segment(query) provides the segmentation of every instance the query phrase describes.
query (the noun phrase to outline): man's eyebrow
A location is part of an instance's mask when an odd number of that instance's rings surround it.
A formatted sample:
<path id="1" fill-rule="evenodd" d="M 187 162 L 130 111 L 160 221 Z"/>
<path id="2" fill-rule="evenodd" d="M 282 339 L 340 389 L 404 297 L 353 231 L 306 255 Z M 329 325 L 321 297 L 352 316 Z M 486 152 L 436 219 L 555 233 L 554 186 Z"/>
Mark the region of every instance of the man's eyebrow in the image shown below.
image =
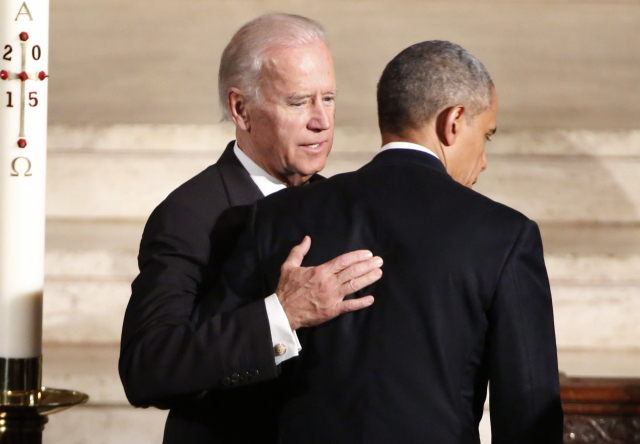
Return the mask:
<path id="1" fill-rule="evenodd" d="M 287 100 L 292 101 L 297 101 L 309 98 L 314 96 L 316 94 L 293 94 L 289 96 L 288 95 Z M 321 95 L 331 95 L 335 96 L 338 92 L 335 90 L 330 90 L 325 92 Z"/>
<path id="2" fill-rule="evenodd" d="M 288 95 L 287 100 L 292 101 L 297 101 L 302 100 L 307 98 L 312 97 L 312 94 L 293 94 L 289 96 Z"/>
<path id="3" fill-rule="evenodd" d="M 490 131 L 490 135 L 494 135 L 497 131 L 497 127 L 495 127 L 491 130 Z"/>

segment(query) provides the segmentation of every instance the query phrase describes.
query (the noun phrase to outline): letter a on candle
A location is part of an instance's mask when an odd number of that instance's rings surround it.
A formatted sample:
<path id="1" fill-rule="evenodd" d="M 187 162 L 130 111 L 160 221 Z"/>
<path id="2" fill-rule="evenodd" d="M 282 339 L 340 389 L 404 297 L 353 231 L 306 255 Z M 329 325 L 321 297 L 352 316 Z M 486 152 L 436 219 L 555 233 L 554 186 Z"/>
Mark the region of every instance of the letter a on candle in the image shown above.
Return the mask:
<path id="1" fill-rule="evenodd" d="M 15 21 L 18 21 L 21 16 L 24 15 L 28 16 L 30 21 L 33 21 L 33 18 L 25 1 L 23 3 L 16 17 Z"/>

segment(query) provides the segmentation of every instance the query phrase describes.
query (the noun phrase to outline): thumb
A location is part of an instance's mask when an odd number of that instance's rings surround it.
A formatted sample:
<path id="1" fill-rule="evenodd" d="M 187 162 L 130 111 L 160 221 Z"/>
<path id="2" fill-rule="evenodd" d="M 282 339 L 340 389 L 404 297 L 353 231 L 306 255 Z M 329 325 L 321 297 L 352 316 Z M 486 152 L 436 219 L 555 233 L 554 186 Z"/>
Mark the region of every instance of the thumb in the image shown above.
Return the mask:
<path id="1" fill-rule="evenodd" d="M 305 256 L 308 252 L 310 248 L 311 244 L 311 239 L 309 236 L 305 236 L 305 237 L 301 243 L 293 248 L 290 253 L 282 267 L 300 267 Z"/>

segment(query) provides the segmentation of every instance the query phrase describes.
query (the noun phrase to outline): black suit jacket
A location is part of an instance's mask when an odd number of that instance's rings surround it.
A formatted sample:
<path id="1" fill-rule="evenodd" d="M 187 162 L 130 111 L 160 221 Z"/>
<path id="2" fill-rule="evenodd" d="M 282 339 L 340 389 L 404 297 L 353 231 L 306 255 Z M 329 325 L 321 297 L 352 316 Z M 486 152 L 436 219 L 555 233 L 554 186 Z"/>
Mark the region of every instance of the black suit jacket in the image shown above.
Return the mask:
<path id="1" fill-rule="evenodd" d="M 562 440 L 562 416 L 551 298 L 538 227 L 526 217 L 453 181 L 437 158 L 419 151 L 395 149 L 382 152 L 358 172 L 339 175 L 308 187 L 287 190 L 259 201 L 254 207 L 251 220 L 213 295 L 218 312 L 231 310 L 250 302 L 254 294 L 269 294 L 277 286 L 279 268 L 291 247 L 310 234 L 313 243 L 303 265 L 318 265 L 342 253 L 358 249 L 369 249 L 384 259 L 382 280 L 355 295 L 373 294 L 377 300 L 371 307 L 341 316 L 318 327 L 297 331 L 303 347 L 300 357 L 283 363 L 281 394 L 285 400 L 279 418 L 279 443 L 294 444 L 386 444 L 390 443 L 479 444 L 479 424 L 489 382 L 493 444 L 560 444 Z"/>
<path id="2" fill-rule="evenodd" d="M 132 285 L 132 294 L 125 316 L 122 337 L 119 370 L 128 400 L 137 407 L 171 408 L 165 432 L 165 443 L 227 443 L 229 436 L 240 437 L 246 442 L 255 442 L 254 437 L 269 433 L 264 427 L 274 430 L 274 424 L 259 410 L 254 394 L 259 392 L 261 383 L 278 376 L 264 301 L 259 297 L 235 311 L 221 314 L 212 311 L 206 316 L 200 316 L 195 308 L 200 297 L 217 282 L 221 265 L 233 249 L 244 220 L 240 213 L 229 213 L 229 217 L 219 217 L 229 208 L 253 203 L 264 196 L 235 156 L 232 141 L 217 162 L 175 190 L 154 210 L 145 227 L 138 258 L 140 273 Z M 247 391 L 241 387 L 258 385 L 257 390 Z M 249 427 L 245 422 L 256 416 Z"/>

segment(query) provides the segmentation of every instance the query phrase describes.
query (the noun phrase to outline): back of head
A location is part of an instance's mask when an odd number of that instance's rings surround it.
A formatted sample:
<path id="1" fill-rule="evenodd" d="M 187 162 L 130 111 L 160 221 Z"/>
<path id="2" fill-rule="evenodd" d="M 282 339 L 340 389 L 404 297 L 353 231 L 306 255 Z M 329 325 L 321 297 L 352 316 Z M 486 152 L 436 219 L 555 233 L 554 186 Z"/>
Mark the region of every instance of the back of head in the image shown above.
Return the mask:
<path id="1" fill-rule="evenodd" d="M 406 129 L 417 129 L 435 117 L 439 111 L 458 104 L 464 105 L 467 111 L 467 118 L 471 119 L 491 107 L 491 99 L 492 79 L 483 64 L 460 46 L 450 42 L 433 40 L 422 42 L 408 47 L 396 56 L 386 67 L 378 84 L 377 93 L 379 125 L 381 132 L 399 135 Z"/>
<path id="2" fill-rule="evenodd" d="M 223 113 L 223 120 L 230 120 L 230 113 L 227 101 L 227 92 L 230 87 L 236 87 L 242 89 L 247 96 L 257 98 L 259 93 L 259 82 L 265 56 L 272 49 L 282 47 L 296 47 L 317 42 L 324 42 L 324 29 L 318 22 L 298 15 L 279 13 L 273 13 L 258 17 L 241 27 L 232 38 L 222 54 L 218 78 L 219 98 Z"/>

